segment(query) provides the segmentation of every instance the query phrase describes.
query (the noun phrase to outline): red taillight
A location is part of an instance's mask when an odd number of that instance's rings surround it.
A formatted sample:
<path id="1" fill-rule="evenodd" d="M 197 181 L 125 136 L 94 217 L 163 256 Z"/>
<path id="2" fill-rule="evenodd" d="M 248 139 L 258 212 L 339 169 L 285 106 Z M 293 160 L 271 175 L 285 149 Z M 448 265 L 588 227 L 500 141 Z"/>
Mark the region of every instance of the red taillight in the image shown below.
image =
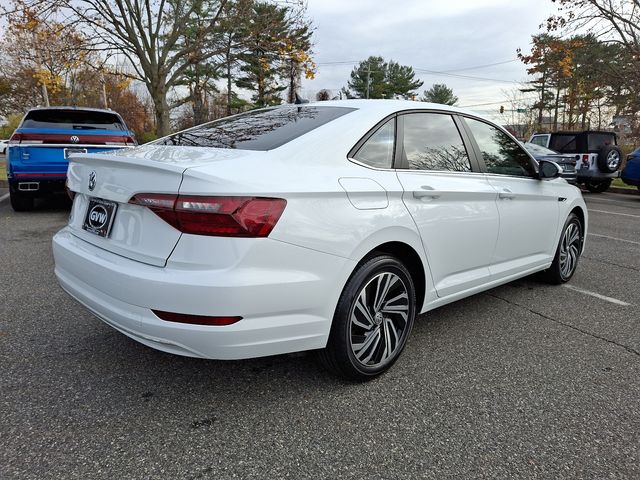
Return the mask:
<path id="1" fill-rule="evenodd" d="M 275 198 L 249 197 L 219 197 L 155 194 L 137 194 L 128 202 L 147 207 L 172 226 L 184 233 L 212 236 L 245 237 L 267 237 L 275 226 L 286 206 L 286 200 Z"/>
<path id="2" fill-rule="evenodd" d="M 23 135 L 20 133 L 13 133 L 10 138 L 9 141 L 9 143 L 14 144 L 20 143 L 22 139 Z"/>
<path id="3" fill-rule="evenodd" d="M 155 315 L 159 318 L 166 321 L 190 324 L 201 325 L 222 326 L 231 325 L 243 319 L 239 316 L 228 316 L 224 317 L 220 316 L 205 316 L 185 314 L 175 313 L 156 310 L 152 310 Z"/>

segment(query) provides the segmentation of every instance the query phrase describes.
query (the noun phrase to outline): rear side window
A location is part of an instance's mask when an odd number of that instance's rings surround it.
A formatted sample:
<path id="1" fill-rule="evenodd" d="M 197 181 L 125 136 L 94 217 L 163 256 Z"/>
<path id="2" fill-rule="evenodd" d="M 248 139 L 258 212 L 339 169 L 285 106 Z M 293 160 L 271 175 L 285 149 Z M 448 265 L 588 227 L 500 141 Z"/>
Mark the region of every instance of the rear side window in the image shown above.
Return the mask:
<path id="1" fill-rule="evenodd" d="M 451 116 L 446 114 L 422 113 L 404 115 L 403 137 L 403 157 L 406 161 L 410 169 L 421 170 L 467 172 L 471 171 L 470 161 L 461 136 Z"/>
<path id="2" fill-rule="evenodd" d="M 556 151 L 564 153 L 576 153 L 577 149 L 576 135 L 561 135 L 552 135 L 550 143 L 549 148 Z"/>
<path id="3" fill-rule="evenodd" d="M 370 137 L 358 151 L 354 157 L 354 159 L 369 166 L 377 168 L 391 168 L 393 160 L 395 143 L 395 119 L 391 119 L 383 125 Z"/>
<path id="4" fill-rule="evenodd" d="M 516 176 L 535 176 L 535 171 L 528 155 L 519 144 L 499 129 L 486 123 L 468 118 L 464 120 L 466 121 L 482 153 L 482 157 L 489 173 Z"/>
<path id="5" fill-rule="evenodd" d="M 204 124 L 159 140 L 155 144 L 201 147 L 208 147 L 262 151 L 273 150 L 323 125 L 355 110 L 354 108 L 338 107 L 306 106 L 286 106 L 253 111 Z"/>
<path id="6" fill-rule="evenodd" d="M 52 109 L 50 110 L 45 109 L 41 110 L 35 110 L 28 112 L 21 126 L 23 128 L 46 129 L 46 128 L 59 129 L 91 130 L 95 129 L 114 130 L 127 130 L 125 126 L 118 115 L 110 112 L 69 109 Z"/>

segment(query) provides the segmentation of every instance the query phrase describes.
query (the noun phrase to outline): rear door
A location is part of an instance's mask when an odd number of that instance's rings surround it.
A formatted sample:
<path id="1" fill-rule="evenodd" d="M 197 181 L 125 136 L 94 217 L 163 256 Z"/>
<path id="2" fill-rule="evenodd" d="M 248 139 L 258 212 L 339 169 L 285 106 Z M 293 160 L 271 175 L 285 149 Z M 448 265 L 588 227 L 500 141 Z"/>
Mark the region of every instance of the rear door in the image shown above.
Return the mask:
<path id="1" fill-rule="evenodd" d="M 486 171 L 486 177 L 497 193 L 496 203 L 500 216 L 499 235 L 492 261 L 491 273 L 497 279 L 550 262 L 554 256 L 560 197 L 554 181 L 542 181 L 537 179 L 534 161 L 519 144 L 503 131 L 481 120 L 470 118 L 464 118 L 464 123 L 468 128 L 477 157 L 483 162 L 482 168 Z"/>
<path id="2" fill-rule="evenodd" d="M 499 224 L 495 190 L 484 175 L 480 173 L 473 157 L 469 155 L 456 119 L 447 113 L 407 113 L 399 117 L 398 142 L 401 168 L 396 171 L 404 190 L 403 199 L 419 230 L 428 260 L 437 294 L 442 297 L 466 290 L 487 282 L 490 275 L 489 267 L 497 239 Z"/>

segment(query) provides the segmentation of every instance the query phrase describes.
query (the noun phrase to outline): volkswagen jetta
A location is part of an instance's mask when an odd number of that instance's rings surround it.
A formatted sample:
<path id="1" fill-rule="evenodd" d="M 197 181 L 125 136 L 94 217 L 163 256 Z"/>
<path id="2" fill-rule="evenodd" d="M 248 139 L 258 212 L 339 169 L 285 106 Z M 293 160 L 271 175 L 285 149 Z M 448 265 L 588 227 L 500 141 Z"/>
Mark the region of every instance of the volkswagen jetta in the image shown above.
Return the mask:
<path id="1" fill-rule="evenodd" d="M 67 182 L 74 200 L 68 226 L 55 235 L 53 242 L 57 278 L 64 289 L 107 324 L 143 344 L 170 353 L 212 359 L 237 359 L 316 349 L 325 365 L 342 376 L 366 380 L 388 369 L 401 354 L 417 314 L 541 270 L 552 283 L 568 282 L 576 268 L 587 230 L 587 211 L 579 190 L 563 181 L 558 165 L 544 160 L 538 165 L 510 134 L 490 121 L 454 107 L 416 102 L 361 100 L 293 105 L 257 110 L 198 126 L 133 149 L 101 154 L 76 154 L 71 157 Z"/>

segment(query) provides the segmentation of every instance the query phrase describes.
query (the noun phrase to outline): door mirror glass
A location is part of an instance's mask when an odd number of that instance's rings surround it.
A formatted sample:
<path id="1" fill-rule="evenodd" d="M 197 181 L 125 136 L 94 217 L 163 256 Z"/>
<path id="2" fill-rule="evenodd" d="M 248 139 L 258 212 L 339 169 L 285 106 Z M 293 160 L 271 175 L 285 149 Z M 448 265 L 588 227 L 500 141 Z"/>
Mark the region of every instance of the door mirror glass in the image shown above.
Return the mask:
<path id="1" fill-rule="evenodd" d="M 551 179 L 558 178 L 562 173 L 562 168 L 556 163 L 551 161 L 545 160 L 540 160 L 539 165 L 539 179 Z"/>

